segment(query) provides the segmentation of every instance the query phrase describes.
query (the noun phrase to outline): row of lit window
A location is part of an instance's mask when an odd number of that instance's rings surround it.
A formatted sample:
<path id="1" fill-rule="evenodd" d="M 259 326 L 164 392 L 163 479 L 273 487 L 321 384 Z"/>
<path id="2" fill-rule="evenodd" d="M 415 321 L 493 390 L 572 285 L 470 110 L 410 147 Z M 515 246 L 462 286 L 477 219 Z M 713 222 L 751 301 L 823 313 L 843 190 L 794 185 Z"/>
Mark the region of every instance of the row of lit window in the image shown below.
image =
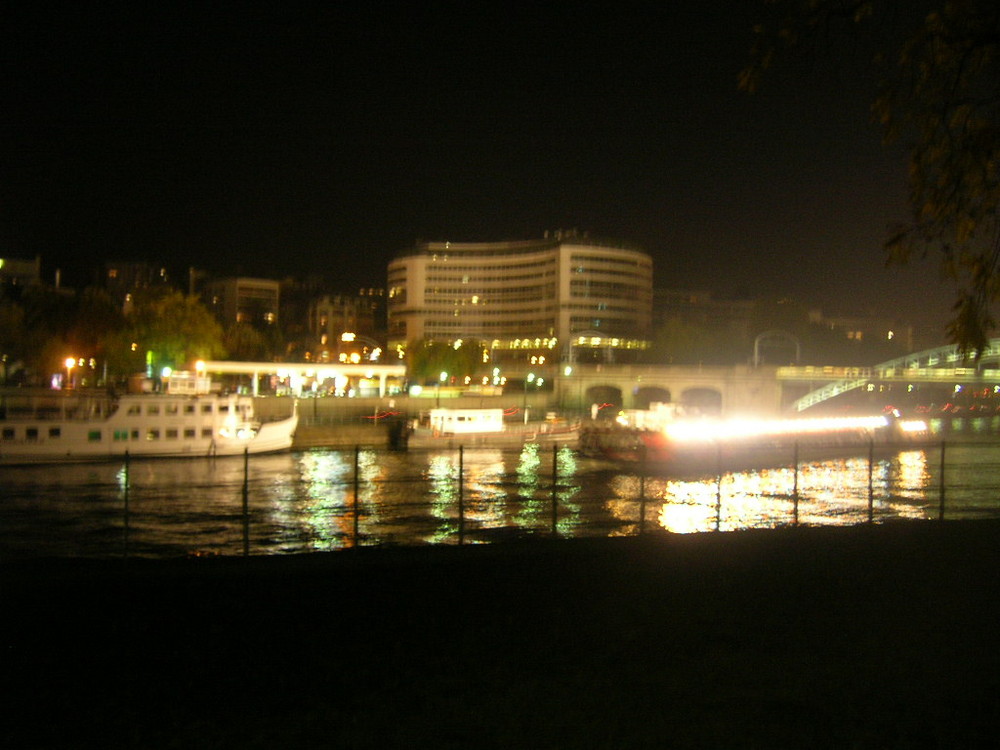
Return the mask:
<path id="1" fill-rule="evenodd" d="M 538 283 L 536 284 L 480 290 L 484 293 L 488 293 L 491 297 L 508 297 L 512 295 L 521 295 L 528 294 L 536 296 L 543 295 L 553 296 L 556 288 L 554 283 Z M 433 295 L 452 295 L 467 296 L 474 291 L 466 287 L 428 287 L 425 291 L 425 298 L 429 298 Z"/>
<path id="2" fill-rule="evenodd" d="M 498 276 L 486 276 L 463 274 L 440 274 L 428 275 L 425 280 L 426 284 L 441 283 L 460 283 L 464 285 L 474 285 L 478 287 L 496 285 L 491 287 L 500 290 L 504 289 L 512 282 L 522 280 L 530 280 L 535 281 L 547 279 L 554 279 L 556 275 L 554 271 L 536 272 L 521 274 L 506 274 Z"/>
<path id="3" fill-rule="evenodd" d="M 635 259 L 630 259 L 619 256 L 589 255 L 575 254 L 571 254 L 571 262 L 592 262 L 650 269 L 652 264 L 647 261 Z"/>
<path id="4" fill-rule="evenodd" d="M 474 334 L 474 329 L 485 331 L 491 329 L 515 328 L 521 330 L 537 330 L 541 329 L 550 330 L 556 326 L 554 320 L 548 319 L 540 320 L 498 321 L 492 323 L 484 321 L 473 324 L 466 320 L 428 320 L 425 325 L 425 330 L 464 329 Z"/>
<path id="5" fill-rule="evenodd" d="M 492 264 L 488 263 L 478 263 L 474 265 L 460 265 L 448 263 L 447 271 L 451 272 L 471 271 L 475 272 L 511 269 L 529 269 L 554 265 L 555 261 L 554 257 L 549 257 L 538 260 L 534 260 L 522 262 L 510 262 L 508 263 L 500 262 Z M 442 260 L 447 261 L 447 256 Z"/>
<path id="6" fill-rule="evenodd" d="M 160 429 L 147 429 L 143 432 L 137 429 L 130 430 L 114 430 L 113 441 L 142 440 L 160 440 L 161 433 Z M 162 431 L 166 439 L 178 439 L 183 435 L 183 439 L 195 439 L 199 432 L 194 428 L 185 428 L 183 431 L 173 428 Z M 35 442 L 39 440 L 41 433 L 38 427 L 27 427 L 24 431 L 24 440 L 28 442 Z M 4 427 L 0 436 L 5 441 L 11 441 L 16 440 L 16 430 L 11 427 Z M 61 427 L 48 427 L 47 434 L 48 439 L 56 440 L 61 438 Z M 90 430 L 88 434 L 88 442 L 102 442 L 102 430 Z M 201 428 L 200 433 L 202 438 L 213 438 L 213 431 L 211 427 Z"/>
<path id="7" fill-rule="evenodd" d="M 464 308 L 463 312 L 480 316 L 513 316 L 519 314 L 537 314 L 540 308 L 544 310 L 552 310 L 557 306 L 553 304 L 541 305 L 541 299 L 528 297 L 498 301 L 492 305 L 477 304 L 466 300 L 449 299 L 439 300 L 435 299 L 427 300 L 428 308 L 444 308 L 442 309 L 429 309 L 424 312 L 431 315 L 454 314 L 457 308 Z"/>
<path id="8" fill-rule="evenodd" d="M 582 266 L 578 266 L 573 269 L 573 273 L 578 274 L 586 274 L 591 277 L 609 277 L 613 276 L 640 279 L 644 279 L 649 278 L 648 272 L 624 271 L 590 268 Z"/>
<path id="9" fill-rule="evenodd" d="M 183 411 L 183 415 L 192 415 L 196 413 L 196 403 L 183 403 L 183 409 L 181 403 L 168 403 L 163 406 L 162 413 L 168 416 L 179 416 Z M 146 404 L 145 411 L 146 416 L 159 416 L 161 412 L 161 404 Z M 142 411 L 142 404 L 130 404 L 126 413 L 130 416 L 140 415 Z M 212 414 L 215 410 L 215 403 L 202 403 L 199 410 L 203 414 Z M 222 403 L 218 405 L 218 412 L 224 414 L 229 412 L 229 404 Z M 237 406 L 238 413 L 246 411 Z"/>

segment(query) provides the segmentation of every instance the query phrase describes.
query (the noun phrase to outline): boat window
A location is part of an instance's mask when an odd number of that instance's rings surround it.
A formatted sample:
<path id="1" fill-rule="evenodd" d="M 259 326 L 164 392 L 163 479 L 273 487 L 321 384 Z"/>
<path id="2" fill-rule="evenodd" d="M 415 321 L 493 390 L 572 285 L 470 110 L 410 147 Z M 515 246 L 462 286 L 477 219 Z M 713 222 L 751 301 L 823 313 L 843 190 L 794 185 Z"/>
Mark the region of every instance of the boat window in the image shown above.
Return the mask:
<path id="1" fill-rule="evenodd" d="M 26 440 L 33 441 L 38 441 L 38 428 L 27 428 L 25 434 Z"/>
<path id="2" fill-rule="evenodd" d="M 201 434 L 203 438 L 213 438 L 213 432 L 212 428 L 202 428 Z"/>
<path id="3" fill-rule="evenodd" d="M 129 406 L 127 413 L 129 415 L 136 415 L 140 414 L 140 406 L 136 404 Z"/>
<path id="4" fill-rule="evenodd" d="M 166 404 L 165 411 L 167 415 L 176 416 L 179 412 L 179 405 L 174 403 Z"/>
<path id="5" fill-rule="evenodd" d="M 192 404 L 185 404 L 184 409 L 184 414 L 191 415 L 195 413 L 195 406 Z"/>
<path id="6" fill-rule="evenodd" d="M 146 433 L 146 440 L 149 441 L 158 440 L 160 436 L 160 433 L 158 429 L 149 429 Z"/>
<path id="7" fill-rule="evenodd" d="M 196 430 L 192 428 L 186 428 L 184 431 L 184 438 L 196 438 Z"/>
<path id="8" fill-rule="evenodd" d="M 167 429 L 165 435 L 166 439 L 176 439 L 179 437 L 179 433 L 177 429 Z"/>
<path id="9" fill-rule="evenodd" d="M 115 430 L 113 434 L 113 441 L 126 441 L 129 434 L 127 430 Z"/>
<path id="10" fill-rule="evenodd" d="M 205 414 L 211 414 L 213 410 L 213 405 L 209 403 L 210 404 L 203 404 L 202 407 L 202 413 Z"/>
<path id="11" fill-rule="evenodd" d="M 219 407 L 219 412 L 222 413 L 228 413 L 229 411 L 229 405 L 227 404 L 220 404 Z"/>
<path id="12" fill-rule="evenodd" d="M 48 434 L 49 438 L 59 438 L 61 435 L 61 427 L 49 427 Z"/>
<path id="13" fill-rule="evenodd" d="M 2 435 L 2 439 L 6 440 L 10 440 L 14 439 L 14 428 L 3 428 Z"/>
<path id="14" fill-rule="evenodd" d="M 149 405 L 147 408 L 147 415 L 154 416 L 159 415 L 160 411 L 159 405 L 158 404 L 154 405 Z"/>
<path id="15" fill-rule="evenodd" d="M 131 432 L 131 439 L 134 440 L 139 440 L 140 436 L 140 434 L 138 429 L 133 429 Z"/>
<path id="16" fill-rule="evenodd" d="M 92 430 L 88 432 L 88 441 L 93 442 L 97 442 L 101 441 L 101 430 Z"/>

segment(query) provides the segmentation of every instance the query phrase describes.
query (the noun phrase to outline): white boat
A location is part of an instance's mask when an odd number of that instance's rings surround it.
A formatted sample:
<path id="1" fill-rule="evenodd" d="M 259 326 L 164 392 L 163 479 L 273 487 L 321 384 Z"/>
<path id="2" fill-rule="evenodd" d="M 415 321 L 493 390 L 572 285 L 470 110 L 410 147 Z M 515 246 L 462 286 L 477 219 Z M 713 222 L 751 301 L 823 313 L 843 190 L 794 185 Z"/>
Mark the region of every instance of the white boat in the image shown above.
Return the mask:
<path id="1" fill-rule="evenodd" d="M 291 416 L 280 420 L 263 423 L 255 420 L 252 397 L 206 393 L 130 394 L 116 396 L 82 393 L 6 394 L 0 397 L 0 464 L 14 464 L 98 460 L 128 455 L 134 457 L 179 457 L 241 455 L 284 451 L 290 449 L 299 417 L 292 401 Z"/>

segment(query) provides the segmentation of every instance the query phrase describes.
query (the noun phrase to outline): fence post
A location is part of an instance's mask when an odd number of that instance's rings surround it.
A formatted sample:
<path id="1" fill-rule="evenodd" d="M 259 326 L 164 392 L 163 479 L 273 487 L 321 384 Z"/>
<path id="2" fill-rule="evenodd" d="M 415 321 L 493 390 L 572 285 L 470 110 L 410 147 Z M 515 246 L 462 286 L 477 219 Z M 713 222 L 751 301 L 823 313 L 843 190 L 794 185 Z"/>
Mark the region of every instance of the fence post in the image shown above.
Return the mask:
<path id="1" fill-rule="evenodd" d="M 242 520 L 243 542 L 243 556 L 249 556 L 249 515 L 248 498 L 249 494 L 248 487 L 249 450 L 247 445 L 244 450 L 242 497 Z"/>
<path id="2" fill-rule="evenodd" d="M 647 447 L 643 444 L 641 452 L 641 461 L 639 469 L 639 536 L 643 535 L 645 530 L 646 503 L 645 490 L 645 481 L 648 469 L 647 458 Z"/>
<path id="3" fill-rule="evenodd" d="M 873 523 L 873 473 L 874 451 L 874 436 L 870 433 L 869 438 L 868 465 L 868 524 Z"/>
<path id="4" fill-rule="evenodd" d="M 460 547 L 464 544 L 464 483 L 463 479 L 464 469 L 464 446 L 460 445 L 459 450 L 458 479 L 458 512 L 459 516 L 458 531 L 458 543 Z"/>
<path id="5" fill-rule="evenodd" d="M 721 531 L 721 520 L 722 498 L 721 488 L 722 476 L 722 447 L 720 443 L 716 443 L 716 510 L 715 531 Z"/>
<path id="6" fill-rule="evenodd" d="M 360 446 L 356 445 L 354 449 L 354 461 L 353 468 L 354 472 L 353 481 L 353 541 L 352 546 L 356 549 L 359 545 L 359 462 Z"/>
<path id="7" fill-rule="evenodd" d="M 129 472 L 130 468 L 130 460 L 129 451 L 126 449 L 124 457 L 125 464 L 124 467 L 124 527 L 123 531 L 124 557 L 127 561 L 129 554 L 130 510 L 129 502 L 130 480 Z"/>
<path id="8" fill-rule="evenodd" d="M 793 471 L 794 475 L 793 494 L 793 525 L 797 526 L 799 519 L 799 444 L 797 440 L 793 443 Z"/>
<path id="9" fill-rule="evenodd" d="M 945 470 L 946 442 L 942 438 L 941 444 L 940 461 L 939 494 L 939 520 L 943 521 L 945 517 Z"/>
<path id="10" fill-rule="evenodd" d="M 552 489 L 551 496 L 552 518 L 552 533 L 555 537 L 558 533 L 557 527 L 558 513 L 558 497 L 557 493 L 558 481 L 558 446 L 553 443 L 552 468 Z"/>

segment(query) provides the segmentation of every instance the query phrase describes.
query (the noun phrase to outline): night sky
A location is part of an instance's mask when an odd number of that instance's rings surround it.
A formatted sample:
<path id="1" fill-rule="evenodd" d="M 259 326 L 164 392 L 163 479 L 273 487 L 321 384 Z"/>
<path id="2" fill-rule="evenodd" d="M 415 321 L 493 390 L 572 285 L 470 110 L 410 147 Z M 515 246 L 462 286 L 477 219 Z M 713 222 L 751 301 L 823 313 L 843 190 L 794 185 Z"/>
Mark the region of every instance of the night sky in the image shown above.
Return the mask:
<path id="1" fill-rule="evenodd" d="M 384 285 L 386 262 L 416 240 L 476 241 L 538 238 L 547 230 L 572 228 L 638 245 L 654 257 L 657 287 L 709 289 L 719 295 L 788 295 L 833 313 L 902 315 L 943 328 L 951 295 L 930 263 L 905 271 L 884 269 L 881 243 L 893 223 L 906 218 L 905 157 L 885 147 L 867 112 L 872 95 L 863 58 L 790 63 L 752 97 L 737 90 L 737 74 L 747 59 L 759 1 L 608 3 L 603 7 L 531 3 L 330 3 L 324 10 L 205 2 L 186 9 L 130 3 L 4 9 L 0 18 L 0 255 L 42 256 L 46 274 L 59 267 L 68 283 L 86 281 L 88 269 L 106 260 L 145 259 L 183 271 L 191 264 L 218 274 L 297 275 L 317 270 L 346 291 L 362 285 Z"/>

